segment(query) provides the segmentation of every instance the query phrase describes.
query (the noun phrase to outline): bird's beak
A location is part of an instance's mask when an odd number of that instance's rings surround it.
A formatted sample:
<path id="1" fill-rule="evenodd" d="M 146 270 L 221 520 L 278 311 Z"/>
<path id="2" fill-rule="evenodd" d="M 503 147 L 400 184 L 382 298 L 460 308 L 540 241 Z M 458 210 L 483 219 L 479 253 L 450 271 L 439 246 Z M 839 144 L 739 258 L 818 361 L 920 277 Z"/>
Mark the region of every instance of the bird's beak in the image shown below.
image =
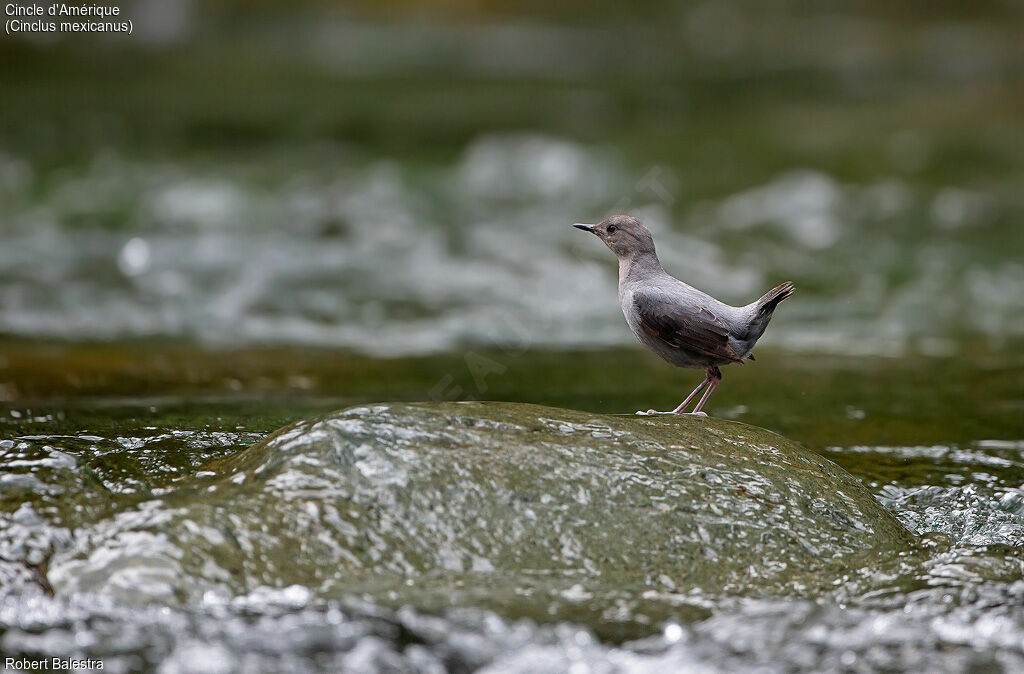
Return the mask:
<path id="1" fill-rule="evenodd" d="M 592 233 L 596 233 L 594 225 L 577 223 L 572 225 L 573 227 Z"/>

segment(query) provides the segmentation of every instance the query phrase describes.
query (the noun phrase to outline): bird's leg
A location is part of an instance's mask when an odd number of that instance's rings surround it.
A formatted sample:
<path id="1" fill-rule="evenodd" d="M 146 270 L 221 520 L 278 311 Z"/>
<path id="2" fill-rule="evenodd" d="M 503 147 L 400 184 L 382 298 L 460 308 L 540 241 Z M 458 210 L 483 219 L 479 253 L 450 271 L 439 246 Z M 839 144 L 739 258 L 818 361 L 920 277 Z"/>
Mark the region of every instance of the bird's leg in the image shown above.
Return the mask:
<path id="1" fill-rule="evenodd" d="M 707 416 L 701 411 L 704 405 L 710 396 L 720 383 L 722 379 L 722 374 L 718 367 L 710 367 L 707 371 L 709 385 L 698 403 L 691 414 Z"/>
<path id="2" fill-rule="evenodd" d="M 698 393 L 708 385 L 710 378 L 706 377 L 686 398 L 683 402 L 678 405 L 671 413 L 674 414 L 681 414 L 689 404 L 697 395 Z"/>
<path id="3" fill-rule="evenodd" d="M 652 409 L 645 411 L 637 411 L 636 415 L 661 415 L 672 414 L 676 415 L 685 413 L 683 411 L 696 396 L 711 380 L 710 370 L 705 379 L 690 393 L 683 402 L 678 405 L 674 410 L 667 412 L 660 412 Z"/>

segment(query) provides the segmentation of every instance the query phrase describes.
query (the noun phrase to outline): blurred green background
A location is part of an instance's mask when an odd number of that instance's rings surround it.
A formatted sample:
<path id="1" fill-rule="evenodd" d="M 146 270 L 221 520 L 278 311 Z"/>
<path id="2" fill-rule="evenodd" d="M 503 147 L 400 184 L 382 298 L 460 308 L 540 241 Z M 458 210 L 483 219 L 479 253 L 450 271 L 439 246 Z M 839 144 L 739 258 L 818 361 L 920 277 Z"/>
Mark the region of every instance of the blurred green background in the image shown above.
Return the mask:
<path id="1" fill-rule="evenodd" d="M 317 378 L 316 366 L 285 355 L 316 347 L 335 357 L 404 359 L 411 373 L 426 355 L 448 354 L 450 376 L 468 378 L 460 354 L 482 348 L 508 367 L 540 368 L 546 353 L 579 354 L 634 345 L 615 302 L 615 268 L 606 250 L 567 226 L 621 211 L 637 214 L 653 229 L 668 271 L 730 303 L 747 303 L 781 280 L 795 280 L 799 293 L 779 311 L 762 344 L 770 351 L 868 360 L 918 358 L 970 362 L 993 352 L 1007 364 L 1010 390 L 1021 380 L 1017 349 L 1024 331 L 1024 42 L 1024 3 L 939 3 L 829 2 L 626 2 L 258 3 L 141 0 L 120 5 L 135 26 L 133 35 L 5 36 L 0 41 L 0 333 L 8 345 L 0 369 L 9 402 L 38 391 L 100 394 L 73 372 L 75 345 L 109 342 L 155 354 L 215 349 L 245 383 L 255 368 L 245 349 L 272 348 L 294 368 L 293 378 Z M 450 396 L 432 372 L 403 389 L 334 381 L 330 390 L 353 398 Z M 665 405 L 690 384 L 687 375 L 651 364 Z M 42 352 L 49 371 L 67 374 L 61 387 L 23 365 Z M 488 398 L 495 390 L 468 379 L 458 395 Z M 619 404 L 603 396 L 574 402 L 611 410 Z M 629 401 L 651 383 L 626 381 Z M 111 374 L 109 392 L 135 391 Z M 566 364 L 571 376 L 588 382 L 588 371 Z M 526 386 L 505 396 L 537 399 Z"/>

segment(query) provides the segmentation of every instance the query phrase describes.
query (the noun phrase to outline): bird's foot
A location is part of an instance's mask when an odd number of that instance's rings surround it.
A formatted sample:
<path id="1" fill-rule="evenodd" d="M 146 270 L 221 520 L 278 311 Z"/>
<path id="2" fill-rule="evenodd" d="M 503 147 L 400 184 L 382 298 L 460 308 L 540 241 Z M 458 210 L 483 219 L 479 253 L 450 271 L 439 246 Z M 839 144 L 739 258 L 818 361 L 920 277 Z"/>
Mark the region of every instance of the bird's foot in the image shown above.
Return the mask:
<path id="1" fill-rule="evenodd" d="M 638 410 L 635 414 L 640 416 L 661 415 L 693 416 L 698 416 L 705 417 L 708 415 L 702 411 L 694 412 L 662 411 L 658 411 L 651 409 L 646 411 Z"/>
<path id="2" fill-rule="evenodd" d="M 650 409 L 646 411 L 638 410 L 635 414 L 640 416 L 657 415 L 672 415 L 677 413 L 673 411 L 663 412 Z"/>

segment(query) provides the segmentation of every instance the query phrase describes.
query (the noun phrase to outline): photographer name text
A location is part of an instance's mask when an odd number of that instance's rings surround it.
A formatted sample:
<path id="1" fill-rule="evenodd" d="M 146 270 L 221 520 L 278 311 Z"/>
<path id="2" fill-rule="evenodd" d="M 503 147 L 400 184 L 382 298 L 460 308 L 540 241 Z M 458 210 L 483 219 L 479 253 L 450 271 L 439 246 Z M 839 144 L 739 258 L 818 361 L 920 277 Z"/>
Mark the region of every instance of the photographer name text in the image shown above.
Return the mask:
<path id="1" fill-rule="evenodd" d="M 17 669 L 21 671 L 43 670 L 48 669 L 53 671 L 104 670 L 103 661 L 98 659 L 81 659 L 56 657 L 35 659 L 6 657 L 4 661 L 4 669 Z"/>

